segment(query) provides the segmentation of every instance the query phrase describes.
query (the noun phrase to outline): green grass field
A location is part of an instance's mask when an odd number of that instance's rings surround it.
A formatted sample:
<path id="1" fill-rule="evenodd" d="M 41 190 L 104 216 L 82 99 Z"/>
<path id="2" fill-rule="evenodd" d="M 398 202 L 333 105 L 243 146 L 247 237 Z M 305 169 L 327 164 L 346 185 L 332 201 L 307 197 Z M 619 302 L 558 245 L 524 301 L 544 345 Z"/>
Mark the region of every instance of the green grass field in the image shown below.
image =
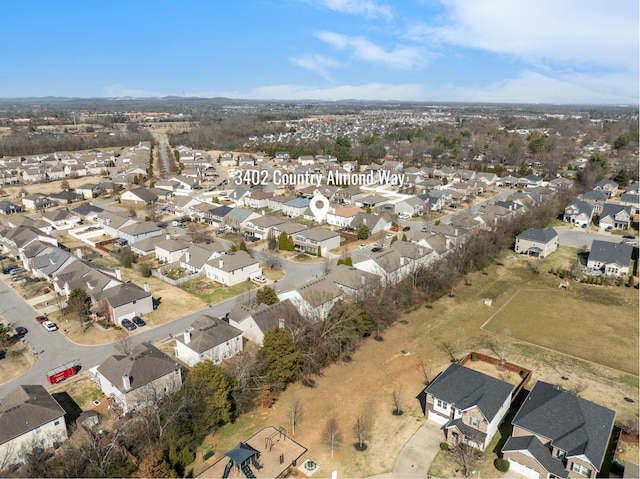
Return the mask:
<path id="1" fill-rule="evenodd" d="M 516 294 L 490 321 L 484 328 L 495 332 L 509 334 L 516 339 L 525 341 L 637 375 L 639 357 L 637 343 L 639 333 L 637 311 L 629 307 L 630 295 L 637 295 L 637 291 L 627 288 L 608 288 L 580 285 L 571 283 L 571 290 L 519 290 Z"/>

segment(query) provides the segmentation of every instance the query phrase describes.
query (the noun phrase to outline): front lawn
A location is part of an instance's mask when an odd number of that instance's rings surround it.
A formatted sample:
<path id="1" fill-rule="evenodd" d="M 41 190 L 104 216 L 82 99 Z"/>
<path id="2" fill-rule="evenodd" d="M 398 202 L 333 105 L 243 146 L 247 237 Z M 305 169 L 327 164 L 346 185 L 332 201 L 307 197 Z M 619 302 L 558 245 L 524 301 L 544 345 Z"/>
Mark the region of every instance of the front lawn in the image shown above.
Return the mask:
<path id="1" fill-rule="evenodd" d="M 179 288 L 188 293 L 199 298 L 205 303 L 210 304 L 214 304 L 248 292 L 257 287 L 252 281 L 246 281 L 230 287 L 226 287 L 221 284 L 206 278 L 197 278 L 179 285 Z"/>

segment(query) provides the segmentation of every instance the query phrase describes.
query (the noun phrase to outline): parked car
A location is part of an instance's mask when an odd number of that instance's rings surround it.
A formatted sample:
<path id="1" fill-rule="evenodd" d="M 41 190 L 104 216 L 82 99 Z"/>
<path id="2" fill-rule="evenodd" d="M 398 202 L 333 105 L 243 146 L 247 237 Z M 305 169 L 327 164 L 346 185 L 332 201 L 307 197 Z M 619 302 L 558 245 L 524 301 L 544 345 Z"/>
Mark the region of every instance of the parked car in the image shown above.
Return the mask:
<path id="1" fill-rule="evenodd" d="M 399 228 L 396 226 L 391 226 L 390 229 L 390 231 L 395 232 L 399 231 Z"/>
<path id="2" fill-rule="evenodd" d="M 16 334 L 17 336 L 22 337 L 26 335 L 28 331 L 27 328 L 19 326 L 15 328 Z"/>
<path id="3" fill-rule="evenodd" d="M 146 323 L 142 318 L 138 316 L 134 316 L 132 319 L 132 321 L 136 326 L 141 327 L 146 325 Z"/>
<path id="4" fill-rule="evenodd" d="M 226 230 L 225 228 L 219 228 L 216 230 L 216 234 L 219 235 L 223 234 L 227 231 Z"/>
<path id="5" fill-rule="evenodd" d="M 10 274 L 13 270 L 18 269 L 18 266 L 8 266 L 10 267 L 6 267 L 2 269 L 3 274 Z"/>
<path id="6" fill-rule="evenodd" d="M 394 237 L 396 235 L 389 233 L 385 236 L 385 238 L 390 239 Z"/>
<path id="7" fill-rule="evenodd" d="M 135 330 L 137 327 L 132 321 L 126 318 L 121 321 L 121 326 L 130 331 Z"/>
<path id="8" fill-rule="evenodd" d="M 12 276 L 27 272 L 26 269 L 18 267 L 11 270 L 10 272 Z"/>
<path id="9" fill-rule="evenodd" d="M 57 330 L 58 328 L 56 324 L 52 322 L 47 320 L 42 323 L 42 325 L 47 331 L 52 332 Z"/>
<path id="10" fill-rule="evenodd" d="M 633 235 L 624 235 L 623 238 L 626 239 L 635 239 L 635 236 Z"/>
<path id="11" fill-rule="evenodd" d="M 36 316 L 36 321 L 41 324 L 49 320 L 48 319 L 46 316 L 45 316 Z"/>
<path id="12" fill-rule="evenodd" d="M 429 228 L 425 226 L 421 228 L 421 232 L 429 232 Z"/>
<path id="13" fill-rule="evenodd" d="M 263 276 L 256 276 L 252 278 L 252 280 L 260 284 L 265 284 L 267 281 L 265 277 Z"/>
<path id="14" fill-rule="evenodd" d="M 406 226 L 403 228 L 403 232 L 411 231 L 409 230 L 412 229 L 408 226 Z"/>
<path id="15" fill-rule="evenodd" d="M 611 232 L 613 229 L 614 228 L 610 225 L 605 228 L 605 232 Z"/>
<path id="16" fill-rule="evenodd" d="M 19 274 L 14 276 L 12 274 L 11 281 L 13 282 L 17 282 L 25 279 L 27 277 L 23 274 Z"/>
<path id="17" fill-rule="evenodd" d="M 118 238 L 117 240 L 116 238 L 115 244 L 119 246 L 124 246 L 128 245 L 128 240 L 123 238 Z"/>
<path id="18" fill-rule="evenodd" d="M 359 249 L 366 249 L 368 245 L 366 244 L 360 244 L 359 247 Z"/>
<path id="19" fill-rule="evenodd" d="M 246 241 L 251 242 L 255 242 L 259 241 L 259 238 L 255 236 L 248 236 L 247 238 L 246 236 Z"/>
<path id="20" fill-rule="evenodd" d="M 370 250 L 374 253 L 380 252 L 383 249 L 380 247 L 375 247 Z"/>

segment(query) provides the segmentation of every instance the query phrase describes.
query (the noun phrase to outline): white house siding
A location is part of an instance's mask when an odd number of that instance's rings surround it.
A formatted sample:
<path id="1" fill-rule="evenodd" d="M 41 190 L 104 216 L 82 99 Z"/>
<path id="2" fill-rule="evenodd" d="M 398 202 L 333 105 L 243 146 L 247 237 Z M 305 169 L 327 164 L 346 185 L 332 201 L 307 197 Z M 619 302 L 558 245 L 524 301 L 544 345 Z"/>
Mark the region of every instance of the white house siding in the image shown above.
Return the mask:
<path id="1" fill-rule="evenodd" d="M 2 444 L 0 444 L 0 460 L 8 464 L 13 464 L 26 461 L 35 445 L 45 449 L 52 448 L 56 442 L 62 442 L 67 440 L 67 430 L 64 416 L 63 416 L 52 421 Z"/>
<path id="2" fill-rule="evenodd" d="M 485 443 L 484 442 L 483 449 L 485 449 L 489 444 L 489 443 L 498 429 L 502 421 L 508 412 L 510 405 L 510 397 L 507 397 L 502 405 L 494 417 L 494 419 L 489 423 L 487 427 Z"/>
<path id="3" fill-rule="evenodd" d="M 256 263 L 230 272 L 224 271 L 207 263 L 203 267 L 206 277 L 227 286 L 232 286 L 247 281 L 252 277 L 262 274 L 262 270 L 257 262 Z"/>
<path id="4" fill-rule="evenodd" d="M 202 353 L 198 353 L 194 351 L 187 345 L 180 341 L 176 341 L 176 356 L 191 367 L 200 362 L 206 360 L 210 360 L 215 364 L 219 364 L 223 359 L 227 359 L 238 354 L 243 351 L 243 341 L 241 336 L 237 336 L 222 344 L 216 346 Z"/>
<path id="5" fill-rule="evenodd" d="M 135 301 L 135 304 L 131 303 L 114 308 L 113 309 L 113 317 L 116 324 L 120 325 L 122 320 L 126 318 L 130 319 L 135 316 L 141 316 L 145 314 L 153 312 L 153 300 L 151 295 L 142 299 Z"/>
<path id="6" fill-rule="evenodd" d="M 509 470 L 510 472 L 518 474 L 530 479 L 539 479 L 540 476 L 538 472 L 531 469 L 508 457 L 508 461 L 510 465 Z"/>

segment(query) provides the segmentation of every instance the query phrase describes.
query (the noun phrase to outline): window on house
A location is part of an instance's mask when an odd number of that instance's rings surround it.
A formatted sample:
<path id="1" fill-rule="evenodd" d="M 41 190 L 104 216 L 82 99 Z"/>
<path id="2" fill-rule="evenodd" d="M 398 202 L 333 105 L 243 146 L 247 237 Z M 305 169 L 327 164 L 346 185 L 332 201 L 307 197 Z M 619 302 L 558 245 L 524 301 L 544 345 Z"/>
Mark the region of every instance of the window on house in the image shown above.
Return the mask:
<path id="1" fill-rule="evenodd" d="M 478 418 L 472 417 L 471 416 L 470 422 L 471 426 L 478 428 L 480 424 L 480 420 Z"/>
<path id="2" fill-rule="evenodd" d="M 576 463 L 572 463 L 572 468 L 571 466 L 572 471 L 580 474 L 586 477 L 591 477 L 591 470 L 586 467 Z"/>
<path id="3" fill-rule="evenodd" d="M 59 420 L 55 420 L 54 422 L 54 426 L 56 426 L 60 424 L 60 421 Z"/>
<path id="4" fill-rule="evenodd" d="M 445 402 L 439 399 L 437 399 L 437 403 L 436 403 L 439 408 L 447 409 L 449 405 Z"/>
<path id="5" fill-rule="evenodd" d="M 41 428 L 39 427 L 35 429 L 35 433 L 38 434 L 42 433 L 41 432 Z"/>

